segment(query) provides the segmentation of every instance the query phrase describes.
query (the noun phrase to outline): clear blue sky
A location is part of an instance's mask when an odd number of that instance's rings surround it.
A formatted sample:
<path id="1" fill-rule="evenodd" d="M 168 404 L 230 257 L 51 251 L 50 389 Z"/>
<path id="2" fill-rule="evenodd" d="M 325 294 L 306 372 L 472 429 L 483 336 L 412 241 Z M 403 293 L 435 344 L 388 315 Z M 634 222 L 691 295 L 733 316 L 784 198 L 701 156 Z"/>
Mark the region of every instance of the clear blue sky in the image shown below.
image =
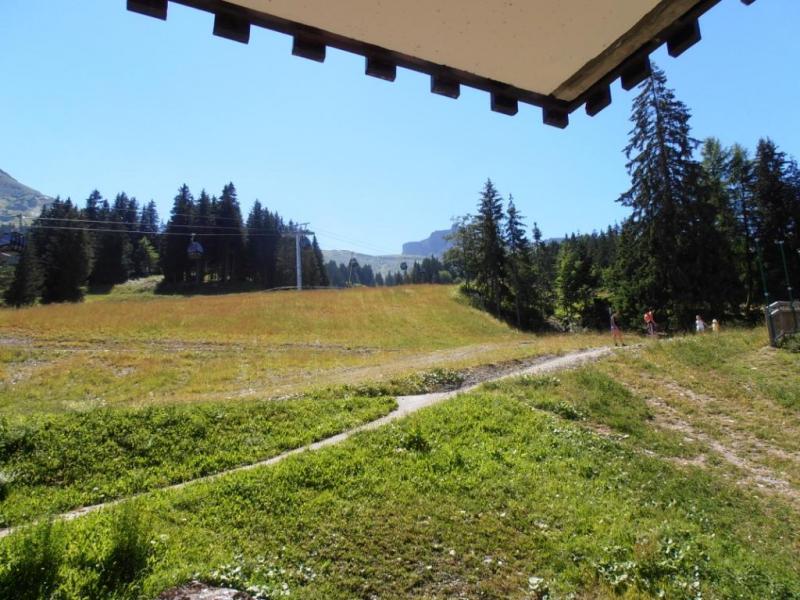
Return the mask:
<path id="1" fill-rule="evenodd" d="M 626 216 L 615 200 L 628 186 L 624 155 L 632 93 L 613 87 L 614 104 L 592 120 L 576 111 L 566 131 L 542 126 L 540 110 L 523 104 L 515 118 L 490 112 L 488 94 L 464 88 L 458 101 L 430 94 L 428 77 L 400 69 L 394 84 L 364 76 L 363 58 L 330 49 L 323 65 L 291 56 L 291 39 L 256 27 L 247 46 L 211 36 L 212 16 L 172 4 L 166 23 L 125 11 L 125 0 L 0 0 L 0 168 L 45 194 L 69 196 L 82 203 L 94 187 L 110 198 L 121 189 L 143 201 L 154 199 L 165 219 L 177 187 L 185 181 L 196 195 L 203 188 L 217 194 L 229 179 L 236 184 L 245 213 L 256 198 L 286 218 L 310 222 L 324 248 L 345 248 L 368 253 L 399 253 L 402 242 L 425 238 L 431 230 L 449 227 L 451 217 L 473 211 L 482 183 L 490 176 L 504 197 L 511 193 L 530 225 L 536 219 L 546 237 L 602 228 Z M 739 142 L 752 149 L 760 136 L 771 136 L 784 151 L 800 158 L 800 35 L 800 0 L 759 0 L 748 8 L 736 0 L 724 0 L 700 21 L 704 40 L 676 60 L 660 50 L 654 56 L 682 100 L 692 109 L 694 137 L 719 136 L 725 144 Z"/>

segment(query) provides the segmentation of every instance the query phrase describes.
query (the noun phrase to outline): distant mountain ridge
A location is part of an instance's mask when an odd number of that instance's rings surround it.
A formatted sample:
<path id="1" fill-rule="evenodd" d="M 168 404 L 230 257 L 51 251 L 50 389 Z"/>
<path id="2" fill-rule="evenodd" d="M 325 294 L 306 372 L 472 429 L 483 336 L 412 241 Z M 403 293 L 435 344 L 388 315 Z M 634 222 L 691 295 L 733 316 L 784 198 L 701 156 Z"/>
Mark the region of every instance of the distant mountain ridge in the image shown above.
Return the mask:
<path id="1" fill-rule="evenodd" d="M 20 214 L 24 216 L 37 216 L 40 212 L 42 206 L 52 201 L 52 199 L 38 191 L 21 183 L 0 168 L 0 220 L 7 221 Z"/>
<path id="2" fill-rule="evenodd" d="M 441 258 L 446 250 L 450 248 L 453 244 L 445 238 L 450 235 L 456 230 L 457 226 L 453 225 L 449 230 L 439 230 L 432 232 L 428 238 L 420 241 L 404 243 L 402 247 L 402 255 L 415 255 L 428 257 L 432 255 Z"/>

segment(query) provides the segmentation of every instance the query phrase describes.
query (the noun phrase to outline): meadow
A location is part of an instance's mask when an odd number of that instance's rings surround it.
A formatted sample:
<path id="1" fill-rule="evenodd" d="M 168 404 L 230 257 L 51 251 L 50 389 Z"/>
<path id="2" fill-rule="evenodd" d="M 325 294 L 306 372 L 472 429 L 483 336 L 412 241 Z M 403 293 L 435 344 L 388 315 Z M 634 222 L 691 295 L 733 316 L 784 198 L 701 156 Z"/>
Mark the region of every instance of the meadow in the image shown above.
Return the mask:
<path id="1" fill-rule="evenodd" d="M 227 475 L 176 490 L 154 490 L 166 481 L 180 480 L 305 443 L 392 410 L 395 396 L 454 384 L 476 364 L 527 358 L 609 343 L 601 336 L 538 337 L 517 333 L 463 304 L 448 288 L 415 288 L 370 296 L 371 290 L 352 290 L 336 300 L 394 316 L 377 325 L 363 316 L 364 338 L 382 351 L 361 356 L 349 386 L 337 378 L 340 367 L 320 368 L 319 375 L 290 397 L 276 400 L 267 385 L 257 397 L 231 394 L 236 382 L 195 396 L 178 385 L 173 392 L 137 402 L 135 388 L 110 392 L 104 405 L 37 404 L 26 397 L 3 398 L 5 431 L 0 470 L 15 468 L 26 476 L 10 483 L 1 505 L 13 523 L 33 523 L 0 540 L 0 598 L 156 598 L 162 591 L 193 579 L 246 590 L 255 598 L 777 598 L 800 598 L 800 355 L 768 348 L 760 328 L 653 341 L 628 337 L 633 346 L 571 371 L 492 382 L 398 421 L 321 450 L 294 455 L 275 465 Z M 151 343 L 127 321 L 111 328 L 108 306 L 121 304 L 142 317 L 164 342 L 196 343 L 212 340 L 221 330 L 201 331 L 214 320 L 181 303 L 198 300 L 217 307 L 240 303 L 254 314 L 281 303 L 277 294 L 242 294 L 234 297 L 107 299 L 65 309 L 98 311 L 89 332 L 78 332 L 81 316 L 67 312 L 48 322 L 44 306 L 14 324 L 13 337 L 30 341 L 28 348 L 6 347 L 5 377 L 23 369 L 62 368 L 59 344 L 85 343 L 89 353 L 100 328 L 121 346 Z M 89 480 L 111 497 L 153 489 L 121 504 L 69 522 L 40 520 L 49 511 L 85 501 Z M 308 319 L 302 339 L 364 348 L 357 333 Z M 248 333 L 275 342 L 291 330 L 284 324 L 269 330 L 266 319 Z M 185 311 L 186 332 L 173 328 L 166 316 L 176 306 Z M 451 346 L 444 346 L 449 328 L 458 329 Z M 231 362 L 250 361 L 245 352 L 231 355 Z M 415 337 L 420 345 L 417 364 L 410 345 Z M 405 365 L 392 368 L 383 351 Z M 250 343 L 234 334 L 231 343 Z M 54 460 L 67 451 L 71 460 Z"/>
<path id="2" fill-rule="evenodd" d="M 269 293 L 265 292 L 190 297 L 156 296 L 147 288 L 139 293 L 135 283 L 117 287 L 111 294 L 90 297 L 85 304 L 39 306 L 16 310 L 0 310 L 0 415 L 11 417 L 46 412 L 83 411 L 97 408 L 275 398 L 308 391 L 309 387 L 385 381 L 436 367 L 462 369 L 488 363 L 527 358 L 605 344 L 606 336 L 537 336 L 520 333 L 465 303 L 451 286 L 415 286 Z"/>

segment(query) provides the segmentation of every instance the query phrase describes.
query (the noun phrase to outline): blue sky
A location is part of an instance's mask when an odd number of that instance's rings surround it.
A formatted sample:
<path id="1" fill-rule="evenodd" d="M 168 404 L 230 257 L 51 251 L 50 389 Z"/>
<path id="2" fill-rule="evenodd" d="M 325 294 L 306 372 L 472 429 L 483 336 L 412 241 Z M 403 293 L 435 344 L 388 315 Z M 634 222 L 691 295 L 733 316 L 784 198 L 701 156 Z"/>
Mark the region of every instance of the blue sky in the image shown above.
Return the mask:
<path id="1" fill-rule="evenodd" d="M 430 94 L 428 77 L 401 69 L 394 84 L 364 76 L 363 58 L 330 49 L 323 65 L 291 56 L 291 39 L 256 27 L 247 46 L 211 36 L 212 16 L 172 4 L 166 23 L 125 11 L 125 0 L 0 0 L 0 169 L 47 194 L 69 196 L 82 203 L 94 187 L 110 198 L 121 189 L 143 201 L 154 199 L 165 219 L 178 186 L 185 181 L 196 195 L 203 188 L 217 194 L 229 179 L 235 183 L 245 212 L 256 198 L 288 218 L 312 224 L 324 249 L 343 248 L 374 254 L 399 252 L 402 242 L 425 238 L 431 230 L 449 227 L 451 217 L 473 211 L 483 182 L 490 176 L 504 197 L 511 193 L 529 224 L 537 220 L 546 237 L 602 228 L 623 218 L 627 212 L 614 201 L 629 185 L 622 150 L 627 140 L 632 93 L 613 87 L 613 105 L 592 119 L 577 111 L 564 131 L 542 126 L 540 110 L 523 104 L 515 118 L 490 112 L 488 94 L 464 88 L 458 101 Z M 800 158 L 799 0 L 760 0 L 747 8 L 738 0 L 724 0 L 700 21 L 704 40 L 676 60 L 661 49 L 653 55 L 679 96 L 692 109 L 694 137 L 718 136 L 726 145 L 737 141 L 752 149 L 760 136 L 771 136 L 784 151 Z"/>

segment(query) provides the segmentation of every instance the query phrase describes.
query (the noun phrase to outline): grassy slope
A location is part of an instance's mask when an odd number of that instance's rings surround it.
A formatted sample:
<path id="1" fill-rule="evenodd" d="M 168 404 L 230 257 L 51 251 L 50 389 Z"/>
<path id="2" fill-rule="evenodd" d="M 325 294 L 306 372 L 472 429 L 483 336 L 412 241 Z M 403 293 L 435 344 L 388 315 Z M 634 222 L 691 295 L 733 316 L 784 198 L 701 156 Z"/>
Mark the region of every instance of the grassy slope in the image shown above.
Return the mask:
<path id="1" fill-rule="evenodd" d="M 338 386 L 309 394 L 308 388 L 364 380 L 384 380 L 366 391 L 371 396 L 416 389 L 407 378 L 390 387 L 385 383 L 396 371 L 425 371 L 441 363 L 462 366 L 502 358 L 544 353 L 599 341 L 595 337 L 543 340 L 519 333 L 456 300 L 453 288 L 431 286 L 340 292 L 250 293 L 188 298 L 154 296 L 150 280 L 118 286 L 110 294 L 91 296 L 87 304 L 42 306 L 29 309 L 0 311 L 0 325 L 10 342 L 0 347 L 0 526 L 20 523 L 48 514 L 148 490 L 262 459 L 386 414 L 395 404 L 388 398 L 363 398 Z M 306 396 L 274 403 L 263 401 L 289 391 Z"/>
<path id="2" fill-rule="evenodd" d="M 344 395 L 340 397 L 312 397 L 269 402 L 217 403 L 199 406 L 153 407 L 137 410 L 98 410 L 82 413 L 42 416 L 27 420 L 22 426 L 5 426 L 0 420 L 0 471 L 5 474 L 6 482 L 0 491 L 0 527 L 14 525 L 71 509 L 123 497 L 258 461 L 329 436 L 384 415 L 397 405 L 392 398 Z"/>
<path id="3" fill-rule="evenodd" d="M 529 377 L 487 386 L 382 429 L 360 435 L 339 446 L 291 458 L 275 467 L 229 476 L 215 482 L 139 499 L 134 506 L 143 519 L 135 535 L 120 535 L 120 513 L 108 512 L 55 528 L 48 543 L 43 530 L 0 543 L 0 590 L 25 589 L 26 578 L 54 572 L 53 587 L 60 586 L 66 597 L 112 597 L 109 586 L 97 593 L 96 581 L 114 581 L 120 570 L 113 558 L 120 547 L 142 548 L 146 558 L 114 588 L 119 598 L 151 597 L 166 587 L 195 576 L 260 591 L 264 597 L 278 596 L 286 589 L 301 598 L 406 597 L 563 598 L 800 598 L 800 509 L 789 496 L 759 488 L 746 479 L 731 478 L 731 466 L 713 459 L 694 467 L 689 459 L 716 451 L 701 438 L 690 441 L 665 425 L 647 388 L 654 375 L 698 393 L 711 385 L 719 402 L 732 404 L 733 431 L 750 433 L 751 416 L 766 422 L 771 413 L 779 416 L 769 431 L 777 435 L 787 418 L 797 419 L 798 408 L 786 400 L 800 392 L 799 378 L 782 378 L 779 388 L 770 383 L 800 365 L 800 356 L 780 354 L 760 362 L 761 332 L 735 332 L 726 335 L 661 343 L 556 377 Z M 679 413 L 697 428 L 715 413 L 693 416 L 689 410 Z M 750 412 L 735 417 L 737 404 L 747 403 Z M 790 442 L 777 437 L 769 441 L 777 447 Z"/>
<path id="4" fill-rule="evenodd" d="M 21 310 L 0 310 L 0 330 L 11 342 L 0 346 L 0 416 L 90 409 L 107 406 L 213 401 L 283 395 L 307 390 L 310 385 L 342 384 L 400 376 L 435 366 L 460 367 L 603 344 L 606 336 L 543 337 L 521 334 L 457 300 L 454 287 L 428 286 L 330 291 L 255 293 L 191 297 L 156 297 L 129 287 L 104 298 L 115 301 L 95 301 L 77 305 L 40 306 Z"/>

